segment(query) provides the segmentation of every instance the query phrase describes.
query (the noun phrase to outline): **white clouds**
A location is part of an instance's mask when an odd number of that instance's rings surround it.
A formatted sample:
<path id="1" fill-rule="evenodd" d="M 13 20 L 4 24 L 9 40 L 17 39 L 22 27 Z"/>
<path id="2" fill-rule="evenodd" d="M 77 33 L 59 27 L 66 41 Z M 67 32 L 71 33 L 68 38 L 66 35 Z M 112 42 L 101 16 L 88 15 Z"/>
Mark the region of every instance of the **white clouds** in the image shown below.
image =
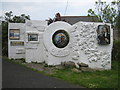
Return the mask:
<path id="1" fill-rule="evenodd" d="M 2 16 L 2 3 L 0 3 L 0 16 Z"/>
<path id="2" fill-rule="evenodd" d="M 32 3 L 30 3 L 24 2 L 26 3 L 21 2 L 17 3 L 19 2 L 15 3 L 17 2 L 4 2 L 3 5 L 3 12 L 10 11 L 10 10 L 14 12 L 14 15 L 19 15 L 23 13 L 30 15 L 32 19 L 48 19 L 48 17 L 53 17 L 56 12 L 60 12 L 63 13 L 65 5 L 65 4 L 61 2 L 62 3 L 55 3 L 57 2 L 51 3 L 53 2 L 46 3 L 42 2 L 34 3 L 36 2 Z"/>

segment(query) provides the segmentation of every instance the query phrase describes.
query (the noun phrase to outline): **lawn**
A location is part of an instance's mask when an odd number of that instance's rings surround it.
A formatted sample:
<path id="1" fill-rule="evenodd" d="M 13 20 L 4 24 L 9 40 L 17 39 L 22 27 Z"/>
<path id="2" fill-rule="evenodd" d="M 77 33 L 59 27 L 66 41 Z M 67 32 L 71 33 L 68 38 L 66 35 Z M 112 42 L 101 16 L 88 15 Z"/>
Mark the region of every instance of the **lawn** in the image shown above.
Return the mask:
<path id="1" fill-rule="evenodd" d="M 6 59 L 8 60 L 16 63 L 26 67 L 30 69 L 46 75 L 60 79 L 61 79 L 70 83 L 71 83 L 85 87 L 90 88 L 118 88 L 118 68 L 119 70 L 118 65 L 118 61 L 112 61 L 112 69 L 110 70 L 99 71 L 89 72 L 85 71 L 87 72 L 78 72 L 80 73 L 74 72 L 71 70 L 72 68 L 65 67 L 64 69 L 57 69 L 55 70 L 51 73 L 43 71 L 39 71 L 34 68 L 26 66 L 25 62 L 24 64 L 23 64 L 19 62 L 16 62 L 13 60 Z M 54 68 L 52 67 L 46 67 L 46 66 L 43 68 Z"/>

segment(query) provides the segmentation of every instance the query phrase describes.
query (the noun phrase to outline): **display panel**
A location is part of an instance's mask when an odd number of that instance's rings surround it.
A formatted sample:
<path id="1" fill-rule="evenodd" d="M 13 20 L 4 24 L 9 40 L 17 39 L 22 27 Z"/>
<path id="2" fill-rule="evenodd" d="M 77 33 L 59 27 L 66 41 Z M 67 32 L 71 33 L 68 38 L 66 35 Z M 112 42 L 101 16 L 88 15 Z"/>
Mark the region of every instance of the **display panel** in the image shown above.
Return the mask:
<path id="1" fill-rule="evenodd" d="M 97 36 L 98 44 L 104 45 L 109 44 L 110 44 L 110 26 L 106 25 L 99 25 L 97 31 Z"/>
<path id="2" fill-rule="evenodd" d="M 10 33 L 9 38 L 12 40 L 19 40 L 20 38 L 20 30 L 18 29 L 10 29 Z"/>
<path id="3" fill-rule="evenodd" d="M 38 41 L 38 34 L 28 34 L 28 41 Z"/>
<path id="4" fill-rule="evenodd" d="M 69 37 L 68 33 L 64 30 L 60 30 L 56 31 L 53 35 L 52 40 L 54 45 L 59 48 L 64 48 L 66 45 L 67 47 L 67 45 L 69 42 Z"/>

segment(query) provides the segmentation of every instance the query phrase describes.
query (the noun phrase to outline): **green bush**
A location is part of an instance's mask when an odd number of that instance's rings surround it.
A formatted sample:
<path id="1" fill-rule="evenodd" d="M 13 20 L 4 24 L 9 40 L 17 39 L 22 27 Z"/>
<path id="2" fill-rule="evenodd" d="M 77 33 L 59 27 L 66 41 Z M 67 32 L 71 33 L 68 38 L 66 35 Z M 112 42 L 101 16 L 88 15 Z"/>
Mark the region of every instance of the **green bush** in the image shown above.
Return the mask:
<path id="1" fill-rule="evenodd" d="M 115 40 L 113 43 L 112 58 L 112 60 L 119 60 L 120 58 L 120 41 Z"/>
<path id="2" fill-rule="evenodd" d="M 8 56 L 8 23 L 6 22 L 2 22 L 2 55 L 4 56 Z"/>

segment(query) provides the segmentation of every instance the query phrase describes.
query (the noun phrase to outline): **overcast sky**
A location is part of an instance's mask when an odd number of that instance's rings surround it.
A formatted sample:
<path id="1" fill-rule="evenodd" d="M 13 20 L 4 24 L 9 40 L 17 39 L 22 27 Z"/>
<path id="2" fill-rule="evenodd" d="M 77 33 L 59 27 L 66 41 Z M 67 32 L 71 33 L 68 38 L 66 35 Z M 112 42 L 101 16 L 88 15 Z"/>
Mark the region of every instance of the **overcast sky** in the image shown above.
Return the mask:
<path id="1" fill-rule="evenodd" d="M 34 20 L 45 20 L 49 18 L 49 17 L 53 18 L 55 14 L 55 13 L 59 12 L 63 17 L 64 15 L 71 16 L 86 16 L 87 14 L 88 9 L 92 8 L 93 10 L 95 7 L 95 1 L 98 1 L 96 0 L 3 0 L 0 3 L 0 7 L 2 10 L 2 11 L 0 10 L 0 13 L 9 11 L 13 11 L 14 16 L 15 15 L 18 15 L 23 14 L 30 15 L 31 19 Z M 110 2 L 114 0 L 102 0 L 100 1 L 105 1 L 109 3 Z M 66 10 L 66 6 L 67 6 L 67 10 Z M 65 14 L 65 9 L 66 11 L 66 12 Z M 67 1 L 68 1 L 68 5 L 67 2 Z"/>

